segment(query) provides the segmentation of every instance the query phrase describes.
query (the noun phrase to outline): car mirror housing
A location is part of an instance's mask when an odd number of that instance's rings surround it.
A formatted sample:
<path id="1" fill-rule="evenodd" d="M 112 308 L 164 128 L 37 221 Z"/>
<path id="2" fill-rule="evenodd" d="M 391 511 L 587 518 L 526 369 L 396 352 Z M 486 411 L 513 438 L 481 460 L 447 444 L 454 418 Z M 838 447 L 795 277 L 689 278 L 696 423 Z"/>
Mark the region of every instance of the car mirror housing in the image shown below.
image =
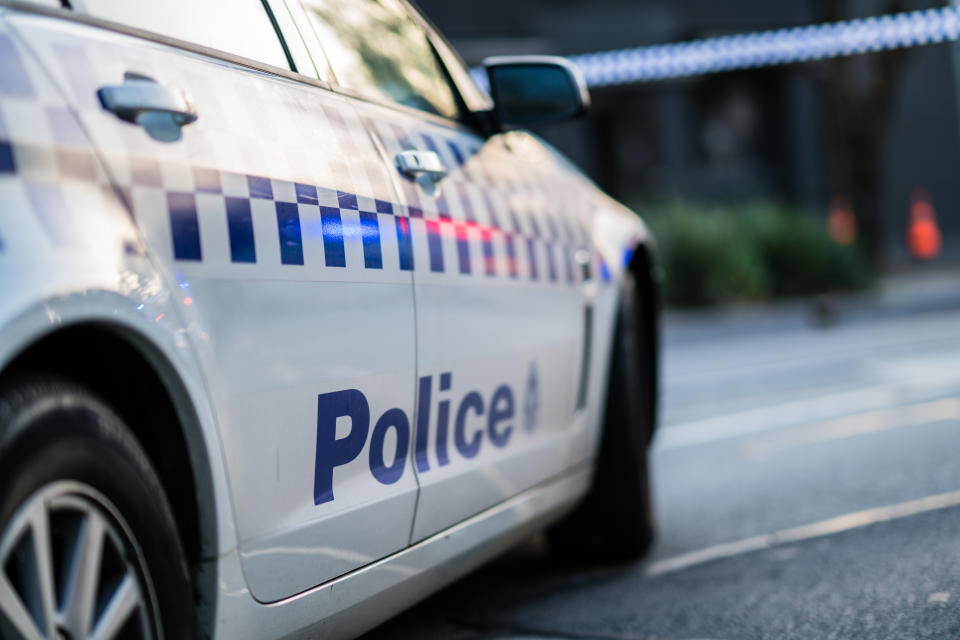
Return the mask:
<path id="1" fill-rule="evenodd" d="M 578 68 L 567 59 L 555 56 L 503 56 L 487 58 L 483 63 L 488 76 L 491 95 L 494 102 L 493 116 L 498 126 L 503 129 L 514 128 L 567 120 L 581 116 L 587 111 L 590 101 L 586 84 Z"/>

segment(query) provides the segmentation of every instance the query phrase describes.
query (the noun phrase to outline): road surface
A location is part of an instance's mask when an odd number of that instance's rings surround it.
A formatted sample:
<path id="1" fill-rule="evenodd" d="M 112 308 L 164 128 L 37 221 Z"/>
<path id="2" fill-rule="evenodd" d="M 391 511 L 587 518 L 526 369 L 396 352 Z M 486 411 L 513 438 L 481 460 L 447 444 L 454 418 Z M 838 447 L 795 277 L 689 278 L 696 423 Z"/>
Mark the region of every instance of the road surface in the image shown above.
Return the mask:
<path id="1" fill-rule="evenodd" d="M 676 640 L 777 638 L 960 638 L 960 311 L 946 310 L 880 318 L 862 317 L 824 328 L 795 318 L 713 328 L 706 319 L 681 319 L 666 332 L 662 426 L 651 451 L 659 540 L 643 563 L 592 569 L 557 565 L 536 539 L 374 631 L 369 640 L 404 638 L 572 638 Z"/>

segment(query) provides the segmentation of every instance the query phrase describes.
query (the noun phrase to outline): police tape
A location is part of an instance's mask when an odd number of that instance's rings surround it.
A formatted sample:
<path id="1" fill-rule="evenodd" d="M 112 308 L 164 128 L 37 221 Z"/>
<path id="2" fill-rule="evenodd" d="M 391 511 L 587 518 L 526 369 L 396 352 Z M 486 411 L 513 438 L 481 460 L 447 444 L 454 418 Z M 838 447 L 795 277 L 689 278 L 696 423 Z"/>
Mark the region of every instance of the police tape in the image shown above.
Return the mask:
<path id="1" fill-rule="evenodd" d="M 803 62 L 960 40 L 960 7 L 949 6 L 939 8 L 830 23 L 703 39 L 692 41 L 573 55 L 568 58 L 581 69 L 588 86 L 599 87 L 656 81 L 722 72 Z M 483 73 L 475 69 L 472 75 L 486 87 L 487 83 Z"/>

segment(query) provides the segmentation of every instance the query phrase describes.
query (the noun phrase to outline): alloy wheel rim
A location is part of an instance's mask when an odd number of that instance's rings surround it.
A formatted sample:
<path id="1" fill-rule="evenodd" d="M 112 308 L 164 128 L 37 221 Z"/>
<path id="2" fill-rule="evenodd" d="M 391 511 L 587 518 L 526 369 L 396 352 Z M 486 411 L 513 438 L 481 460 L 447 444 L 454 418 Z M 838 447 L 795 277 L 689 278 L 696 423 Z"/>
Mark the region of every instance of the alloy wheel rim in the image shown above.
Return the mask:
<path id="1" fill-rule="evenodd" d="M 5 632 L 28 639 L 67 640 L 153 640 L 160 637 L 156 603 L 142 554 L 131 531 L 110 501 L 92 487 L 73 481 L 59 481 L 47 485 L 34 493 L 19 507 L 0 533 L 0 637 Z"/>

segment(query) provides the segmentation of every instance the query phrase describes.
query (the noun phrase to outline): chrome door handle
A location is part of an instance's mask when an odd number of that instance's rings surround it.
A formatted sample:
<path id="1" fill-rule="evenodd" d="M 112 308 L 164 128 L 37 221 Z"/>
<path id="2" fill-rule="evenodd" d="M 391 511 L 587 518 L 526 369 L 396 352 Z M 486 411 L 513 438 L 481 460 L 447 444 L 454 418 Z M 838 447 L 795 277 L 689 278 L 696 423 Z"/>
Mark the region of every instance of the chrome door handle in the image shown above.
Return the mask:
<path id="1" fill-rule="evenodd" d="M 106 86 L 99 89 L 97 94 L 104 109 L 110 111 L 122 120 L 143 126 L 147 133 L 158 140 L 168 142 L 179 140 L 181 136 L 180 128 L 197 120 L 198 115 L 190 97 L 183 91 L 161 85 L 151 78 L 133 73 L 126 73 L 123 84 Z"/>
<path id="2" fill-rule="evenodd" d="M 448 171 L 439 155 L 433 151 L 408 150 L 400 152 L 396 155 L 396 162 L 398 167 L 403 174 L 414 179 L 424 176 L 436 180 L 441 179 L 447 175 Z"/>

